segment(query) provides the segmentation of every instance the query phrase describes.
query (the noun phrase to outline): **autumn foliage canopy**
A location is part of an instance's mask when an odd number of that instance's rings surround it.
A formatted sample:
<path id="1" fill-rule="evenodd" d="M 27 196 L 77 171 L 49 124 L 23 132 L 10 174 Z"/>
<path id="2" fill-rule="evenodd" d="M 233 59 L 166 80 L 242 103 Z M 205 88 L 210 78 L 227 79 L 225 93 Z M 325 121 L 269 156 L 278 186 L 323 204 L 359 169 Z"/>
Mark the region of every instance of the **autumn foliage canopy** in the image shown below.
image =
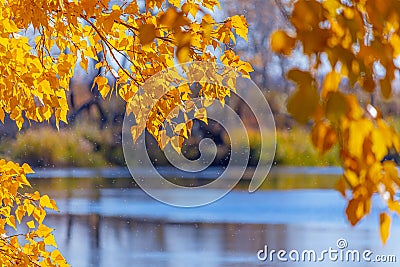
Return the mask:
<path id="1" fill-rule="evenodd" d="M 393 161 L 382 161 L 389 152 L 400 152 L 400 144 L 398 134 L 384 120 L 377 106 L 372 103 L 360 103 L 356 96 L 363 92 L 372 94 L 379 89 L 384 98 L 390 98 L 392 94 L 392 84 L 400 67 L 396 61 L 400 54 L 400 2 L 393 0 L 377 1 L 373 0 L 355 1 L 326 0 L 322 1 L 308 0 L 298 0 L 292 5 L 293 9 L 288 16 L 292 29 L 275 31 L 271 37 L 271 47 L 275 52 L 285 55 L 290 55 L 293 49 L 300 48 L 309 59 L 309 69 L 295 69 L 288 70 L 287 77 L 295 83 L 297 88 L 288 101 L 287 110 L 300 122 L 305 123 L 311 121 L 313 125 L 311 135 L 313 144 L 321 153 L 325 153 L 335 145 L 339 145 L 344 174 L 337 184 L 337 189 L 349 200 L 346 212 L 349 220 L 353 226 L 371 211 L 372 197 L 375 193 L 379 193 L 387 208 L 380 213 L 381 239 L 385 243 L 389 235 L 391 213 L 400 214 L 400 205 L 395 195 L 400 184 L 397 168 Z M 329 64 L 330 72 L 323 75 L 323 81 L 319 77 L 323 64 Z M 345 189 L 351 189 L 350 195 Z"/>

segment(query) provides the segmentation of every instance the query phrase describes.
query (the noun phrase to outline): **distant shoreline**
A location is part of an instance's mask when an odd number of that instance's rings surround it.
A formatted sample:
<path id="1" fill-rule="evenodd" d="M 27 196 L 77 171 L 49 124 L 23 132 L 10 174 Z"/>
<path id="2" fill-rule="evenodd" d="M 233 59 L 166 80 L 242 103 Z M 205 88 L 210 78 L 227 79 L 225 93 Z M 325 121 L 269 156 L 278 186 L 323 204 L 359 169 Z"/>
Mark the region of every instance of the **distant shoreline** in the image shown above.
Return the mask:
<path id="1" fill-rule="evenodd" d="M 131 178 L 128 168 L 122 167 L 98 168 L 73 168 L 42 168 L 36 169 L 34 174 L 28 175 L 28 178 L 93 178 L 93 177 L 110 179 L 121 178 Z M 342 167 L 292 167 L 288 166 L 278 167 L 271 167 L 270 173 L 276 175 L 282 175 L 286 174 L 295 175 L 322 175 L 320 176 L 331 175 L 338 176 L 342 174 Z M 158 167 L 159 172 L 166 177 L 171 177 L 178 176 L 182 178 L 211 179 L 224 171 L 224 167 L 210 167 L 203 171 L 198 173 L 192 173 L 181 171 L 172 167 Z M 255 167 L 248 167 L 243 178 L 248 180 Z M 141 170 L 136 171 L 145 177 L 147 172 L 145 168 Z"/>

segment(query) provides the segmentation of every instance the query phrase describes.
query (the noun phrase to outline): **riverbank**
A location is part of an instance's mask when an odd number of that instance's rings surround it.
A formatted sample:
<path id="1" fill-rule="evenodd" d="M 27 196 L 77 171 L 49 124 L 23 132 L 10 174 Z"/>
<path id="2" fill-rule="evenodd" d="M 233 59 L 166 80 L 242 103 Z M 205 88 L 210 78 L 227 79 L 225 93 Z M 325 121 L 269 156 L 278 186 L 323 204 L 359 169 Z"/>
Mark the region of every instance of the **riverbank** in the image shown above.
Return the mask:
<path id="1" fill-rule="evenodd" d="M 67 167 L 113 167 L 124 166 L 125 162 L 122 150 L 120 131 L 113 129 L 98 129 L 97 126 L 86 123 L 79 123 L 70 128 L 66 128 L 59 131 L 49 126 L 33 127 L 19 133 L 14 137 L 4 137 L 0 139 L 0 157 L 29 164 L 33 167 L 56 167 L 60 168 Z M 281 129 L 277 130 L 277 144 L 274 164 L 281 166 L 339 166 L 340 162 L 336 148 L 321 156 L 313 147 L 308 130 L 304 127 L 298 127 L 285 130 Z M 256 165 L 260 149 L 260 139 L 258 133 L 249 131 L 250 149 L 250 165 Z M 161 150 L 155 145 L 149 149 L 149 157 L 157 159 L 157 166 L 164 166 L 169 165 Z M 215 167 L 223 159 L 227 158 L 228 144 L 219 144 L 219 158 L 215 160 Z M 186 147 L 188 156 L 198 154 L 197 146 L 191 144 Z"/>

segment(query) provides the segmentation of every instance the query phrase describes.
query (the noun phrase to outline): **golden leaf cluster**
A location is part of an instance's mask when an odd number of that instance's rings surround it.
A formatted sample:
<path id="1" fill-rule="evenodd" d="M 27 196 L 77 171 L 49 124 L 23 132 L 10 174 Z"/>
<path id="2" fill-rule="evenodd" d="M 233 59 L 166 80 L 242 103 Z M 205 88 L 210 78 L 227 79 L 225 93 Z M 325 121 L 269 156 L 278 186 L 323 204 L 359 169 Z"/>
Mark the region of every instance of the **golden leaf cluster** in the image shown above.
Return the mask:
<path id="1" fill-rule="evenodd" d="M 0 199 L 1 203 L 0 212 L 0 266 L 69 266 L 57 248 L 56 242 L 52 233 L 53 229 L 46 226 L 43 222 L 47 214 L 46 209 L 57 210 L 57 206 L 55 201 L 46 195 L 42 195 L 38 192 L 31 194 L 22 194 L 18 191 L 26 186 L 31 187 L 26 175 L 33 172 L 31 168 L 26 164 L 20 165 L 10 161 L 0 160 Z M 23 222 L 28 229 L 27 233 L 23 234 L 17 232 L 17 226 Z"/>
<path id="2" fill-rule="evenodd" d="M 252 70 L 250 65 L 246 62 L 241 61 L 236 55 L 235 61 L 230 63 L 235 66 L 235 68 L 220 64 L 215 64 L 204 62 L 196 62 L 192 64 L 186 64 L 175 67 L 169 68 L 167 72 L 162 72 L 147 80 L 141 91 L 137 92 L 127 104 L 127 114 L 133 113 L 135 117 L 135 124 L 131 128 L 131 132 L 135 142 L 145 129 L 156 139 L 160 148 L 164 149 L 166 145 L 170 143 L 173 148 L 180 154 L 183 141 L 190 136 L 193 123 L 193 118 L 208 123 L 206 108 L 216 102 L 224 106 L 225 98 L 230 96 L 231 90 L 235 90 L 236 79 L 238 74 L 237 70 L 247 75 Z M 226 51 L 223 57 L 225 61 L 235 54 Z"/>
<path id="3" fill-rule="evenodd" d="M 221 8 L 217 0 L 187 1 L 181 5 L 180 1 L 169 0 L 159 1 L 146 1 L 144 8 L 140 8 L 136 1 L 126 2 L 121 5 L 110 5 L 109 0 L 87 0 L 77 1 L 57 0 L 53 1 L 45 0 L 10 0 L 1 2 L 3 6 L 0 12 L 0 58 L 1 62 L 0 91 L 0 119 L 4 120 L 4 114 L 9 113 L 20 129 L 26 119 L 40 122 L 48 120 L 54 115 L 57 127 L 60 121 L 67 123 L 66 117 L 68 110 L 66 93 L 77 62 L 86 71 L 91 59 L 98 61 L 96 68 L 102 67 L 105 71 L 94 82 L 103 97 L 107 97 L 114 88 L 119 94 L 128 103 L 141 85 L 149 78 L 160 71 L 174 65 L 176 58 L 179 62 L 196 61 L 216 62 L 216 57 L 210 51 L 218 49 L 233 52 L 230 48 L 236 41 L 235 34 L 246 39 L 248 26 L 244 16 L 234 16 L 218 23 L 206 11 Z M 107 77 L 114 76 L 117 82 L 110 82 Z M 103 55 L 99 60 L 99 54 Z"/>
<path id="4" fill-rule="evenodd" d="M 279 30 L 271 34 L 271 48 L 278 53 L 288 56 L 297 46 L 309 59 L 310 65 L 308 70 L 291 69 L 288 73 L 288 78 L 295 82 L 297 88 L 288 101 L 288 111 L 299 121 L 305 123 L 311 120 L 313 124 L 311 135 L 313 144 L 322 154 L 337 144 L 340 146 L 340 156 L 343 162 L 344 174 L 337 184 L 337 189 L 349 200 L 346 212 L 350 222 L 353 226 L 371 211 L 371 199 L 374 194 L 379 194 L 387 205 L 380 215 L 382 241 L 387 242 L 390 225 L 390 213 L 394 212 L 400 214 L 399 202 L 395 198 L 395 194 L 400 185 L 399 177 L 394 162 L 382 160 L 389 152 L 400 151 L 399 139 L 394 129 L 387 125 L 377 107 L 372 106 L 372 103 L 361 105 L 353 92 L 341 90 L 342 84 L 354 89 L 360 88 L 367 93 L 372 93 L 379 89 L 385 98 L 390 98 L 392 91 L 392 83 L 399 68 L 395 60 L 400 54 L 400 2 L 393 0 L 378 1 L 298 0 L 292 5 L 293 9 L 288 18 L 294 29 L 289 31 Z M 325 58 L 332 69 L 321 83 L 317 77 Z M 352 190 L 349 195 L 347 189 Z"/>

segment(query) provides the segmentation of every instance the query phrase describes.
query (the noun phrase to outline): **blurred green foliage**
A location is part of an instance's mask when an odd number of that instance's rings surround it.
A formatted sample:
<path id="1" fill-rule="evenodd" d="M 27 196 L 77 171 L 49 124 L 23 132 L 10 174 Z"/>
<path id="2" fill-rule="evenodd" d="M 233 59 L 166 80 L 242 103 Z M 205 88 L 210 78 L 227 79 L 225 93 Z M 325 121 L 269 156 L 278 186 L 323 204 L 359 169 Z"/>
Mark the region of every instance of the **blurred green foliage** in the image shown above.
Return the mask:
<path id="1" fill-rule="evenodd" d="M 125 164 L 118 134 L 113 133 L 111 129 L 108 128 L 100 130 L 97 126 L 81 122 L 73 127 L 58 131 L 50 126 L 32 127 L 18 134 L 15 139 L 9 139 L 2 142 L 0 149 L 3 156 L 17 160 L 22 162 L 23 160 L 36 167 L 95 167 L 122 166 Z M 306 129 L 301 127 L 288 130 L 277 130 L 277 147 L 275 159 L 275 165 L 298 166 L 336 166 L 340 163 L 336 153 L 336 148 L 326 154 L 321 156 L 313 147 L 309 136 Z M 249 164 L 252 165 L 256 164 L 259 152 L 260 137 L 259 133 L 249 131 L 249 137 L 251 148 L 251 158 Z M 162 157 L 156 153 L 158 150 L 154 149 L 153 157 L 161 159 Z M 164 165 L 168 162 L 159 160 L 156 165 Z"/>
<path id="2" fill-rule="evenodd" d="M 86 122 L 81 122 L 73 127 L 58 131 L 50 126 L 31 127 L 22 132 L 17 134 L 15 139 L 2 140 L 1 149 L 2 154 L 7 158 L 11 158 L 17 161 L 26 162 L 32 166 L 39 167 L 95 167 L 117 165 L 124 164 L 121 146 L 116 142 L 116 138 L 111 130 L 105 129 L 101 130 L 96 126 Z"/>
<path id="3" fill-rule="evenodd" d="M 340 165 L 340 160 L 337 155 L 338 155 L 337 146 L 323 155 L 316 151 L 311 142 L 309 131 L 303 127 L 296 128 L 293 128 L 289 130 L 279 130 L 277 133 L 277 148 L 275 158 L 277 165 L 304 166 L 336 166 Z"/>

